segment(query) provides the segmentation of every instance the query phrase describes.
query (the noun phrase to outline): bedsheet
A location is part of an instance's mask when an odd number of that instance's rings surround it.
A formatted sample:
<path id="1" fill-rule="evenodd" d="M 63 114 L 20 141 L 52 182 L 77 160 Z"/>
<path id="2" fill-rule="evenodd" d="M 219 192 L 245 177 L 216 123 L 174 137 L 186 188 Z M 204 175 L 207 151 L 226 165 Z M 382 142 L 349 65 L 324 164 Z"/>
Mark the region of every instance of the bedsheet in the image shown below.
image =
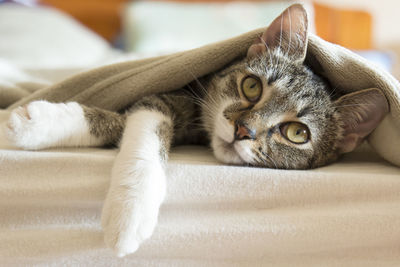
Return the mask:
<path id="1" fill-rule="evenodd" d="M 173 150 L 167 167 L 168 189 L 166 200 L 161 209 L 159 221 L 153 236 L 141 246 L 137 252 L 122 259 L 116 258 L 103 242 L 100 221 L 102 204 L 108 187 L 110 170 L 117 151 L 113 149 L 87 148 L 52 149 L 36 152 L 19 150 L 10 146 L 0 135 L 0 253 L 1 265 L 57 266 L 61 265 L 90 266 L 179 266 L 344 266 L 398 266 L 400 259 L 400 170 L 378 157 L 367 145 L 329 166 L 309 171 L 265 169 L 222 165 L 215 160 L 210 150 L 203 147 L 178 147 Z M 3 128 L 8 112 L 0 111 L 0 120 Z"/>

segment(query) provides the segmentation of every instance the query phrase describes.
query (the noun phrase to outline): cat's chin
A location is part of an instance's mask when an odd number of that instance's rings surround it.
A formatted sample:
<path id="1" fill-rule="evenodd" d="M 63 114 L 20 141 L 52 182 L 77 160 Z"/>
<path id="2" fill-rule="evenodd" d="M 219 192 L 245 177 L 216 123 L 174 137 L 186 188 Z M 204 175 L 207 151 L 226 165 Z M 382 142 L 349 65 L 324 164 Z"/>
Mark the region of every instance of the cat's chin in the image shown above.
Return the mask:
<path id="1" fill-rule="evenodd" d="M 215 157 L 220 161 L 224 163 L 237 165 L 250 164 L 254 163 L 254 156 L 252 155 L 250 147 L 244 141 L 227 142 L 223 139 L 217 136 L 215 136 L 212 141 L 211 145 L 213 149 Z"/>
<path id="2" fill-rule="evenodd" d="M 247 141 L 235 141 L 234 138 L 229 135 L 229 131 L 225 131 L 224 134 L 219 134 L 221 135 L 214 134 L 211 144 L 212 148 L 213 148 L 214 154 L 219 161 L 229 164 L 235 164 L 239 165 L 248 164 L 252 164 L 254 161 L 254 157 L 252 154 L 249 144 L 247 144 Z"/>
<path id="3" fill-rule="evenodd" d="M 242 140 L 244 141 L 236 141 L 232 144 L 236 152 L 243 161 L 249 164 L 254 164 L 255 162 L 253 153 L 251 151 L 251 144 L 247 143 L 252 141 Z"/>
<path id="4" fill-rule="evenodd" d="M 211 146 L 212 146 L 215 157 L 220 161 L 224 163 L 241 165 L 246 163 L 239 155 L 236 150 L 233 143 L 226 142 L 225 140 L 215 135 L 212 139 Z"/>

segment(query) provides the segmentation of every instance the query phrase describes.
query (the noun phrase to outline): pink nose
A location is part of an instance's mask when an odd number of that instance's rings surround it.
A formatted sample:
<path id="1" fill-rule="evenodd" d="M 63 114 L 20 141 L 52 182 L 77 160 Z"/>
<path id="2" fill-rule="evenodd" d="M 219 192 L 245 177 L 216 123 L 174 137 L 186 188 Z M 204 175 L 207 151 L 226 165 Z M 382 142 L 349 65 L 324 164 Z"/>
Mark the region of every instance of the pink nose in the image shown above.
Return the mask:
<path id="1" fill-rule="evenodd" d="M 237 123 L 235 129 L 235 140 L 241 140 L 250 139 L 254 140 L 256 131 L 251 129 L 250 129 L 243 124 L 241 123 Z"/>

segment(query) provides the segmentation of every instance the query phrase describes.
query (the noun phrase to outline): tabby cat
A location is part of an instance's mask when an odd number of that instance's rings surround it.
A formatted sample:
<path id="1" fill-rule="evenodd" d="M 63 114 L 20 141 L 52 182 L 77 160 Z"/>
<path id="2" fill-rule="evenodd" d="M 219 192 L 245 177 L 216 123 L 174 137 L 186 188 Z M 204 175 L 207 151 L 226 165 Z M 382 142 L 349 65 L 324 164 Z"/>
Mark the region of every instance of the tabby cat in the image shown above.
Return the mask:
<path id="1" fill-rule="evenodd" d="M 57 104 L 44 101 L 36 101 L 13 111 L 8 122 L 8 136 L 17 147 L 34 150 L 52 147 L 117 145 L 121 148 L 114 163 L 110 188 L 103 207 L 102 224 L 105 234 L 105 242 L 120 256 L 134 252 L 142 241 L 150 237 L 156 225 L 159 209 L 166 193 L 166 179 L 164 169 L 170 146 L 184 144 L 210 144 L 217 159 L 225 163 L 287 169 L 304 169 L 315 168 L 335 161 L 340 154 L 351 151 L 375 128 L 387 111 L 386 99 L 376 88 L 343 95 L 331 88 L 327 82 L 312 72 L 304 63 L 307 48 L 308 32 L 307 14 L 301 5 L 296 4 L 286 9 L 254 43 L 248 50 L 247 56 L 212 74 L 194 82 L 177 91 L 147 96 L 135 103 L 124 114 L 84 106 L 74 102 Z"/>

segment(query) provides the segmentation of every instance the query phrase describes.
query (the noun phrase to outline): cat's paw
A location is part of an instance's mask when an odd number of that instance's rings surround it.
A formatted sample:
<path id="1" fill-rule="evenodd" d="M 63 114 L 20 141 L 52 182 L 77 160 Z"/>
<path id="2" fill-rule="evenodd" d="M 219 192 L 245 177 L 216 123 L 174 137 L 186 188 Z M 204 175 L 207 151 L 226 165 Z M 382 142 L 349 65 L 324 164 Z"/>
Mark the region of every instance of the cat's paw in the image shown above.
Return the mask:
<path id="1" fill-rule="evenodd" d="M 38 149 L 43 148 L 43 144 L 47 135 L 48 127 L 51 125 L 46 125 L 47 116 L 50 104 L 50 103 L 43 101 L 36 101 L 30 103 L 27 105 L 14 109 L 10 115 L 9 119 L 6 125 L 7 129 L 6 136 L 12 143 L 18 147 L 26 149 Z"/>
<path id="2" fill-rule="evenodd" d="M 104 240 L 107 246 L 113 249 L 119 258 L 136 251 L 142 242 L 151 236 L 157 223 L 159 208 L 165 194 L 165 174 L 160 166 L 149 165 L 143 168 L 134 167 L 132 171 L 132 176 L 122 179 L 113 177 L 113 180 L 120 181 L 116 184 L 112 183 L 103 207 L 102 216 L 102 225 L 104 232 Z"/>
<path id="3" fill-rule="evenodd" d="M 35 101 L 13 110 L 6 125 L 6 135 L 10 142 L 16 146 L 25 149 L 29 149 L 33 150 L 46 148 L 54 146 L 60 143 L 61 140 L 69 135 L 73 128 L 80 126 L 75 122 L 77 118 L 83 117 L 81 109 L 78 104 L 73 102 L 65 104 L 62 103 L 58 104 L 52 103 L 45 101 Z"/>

